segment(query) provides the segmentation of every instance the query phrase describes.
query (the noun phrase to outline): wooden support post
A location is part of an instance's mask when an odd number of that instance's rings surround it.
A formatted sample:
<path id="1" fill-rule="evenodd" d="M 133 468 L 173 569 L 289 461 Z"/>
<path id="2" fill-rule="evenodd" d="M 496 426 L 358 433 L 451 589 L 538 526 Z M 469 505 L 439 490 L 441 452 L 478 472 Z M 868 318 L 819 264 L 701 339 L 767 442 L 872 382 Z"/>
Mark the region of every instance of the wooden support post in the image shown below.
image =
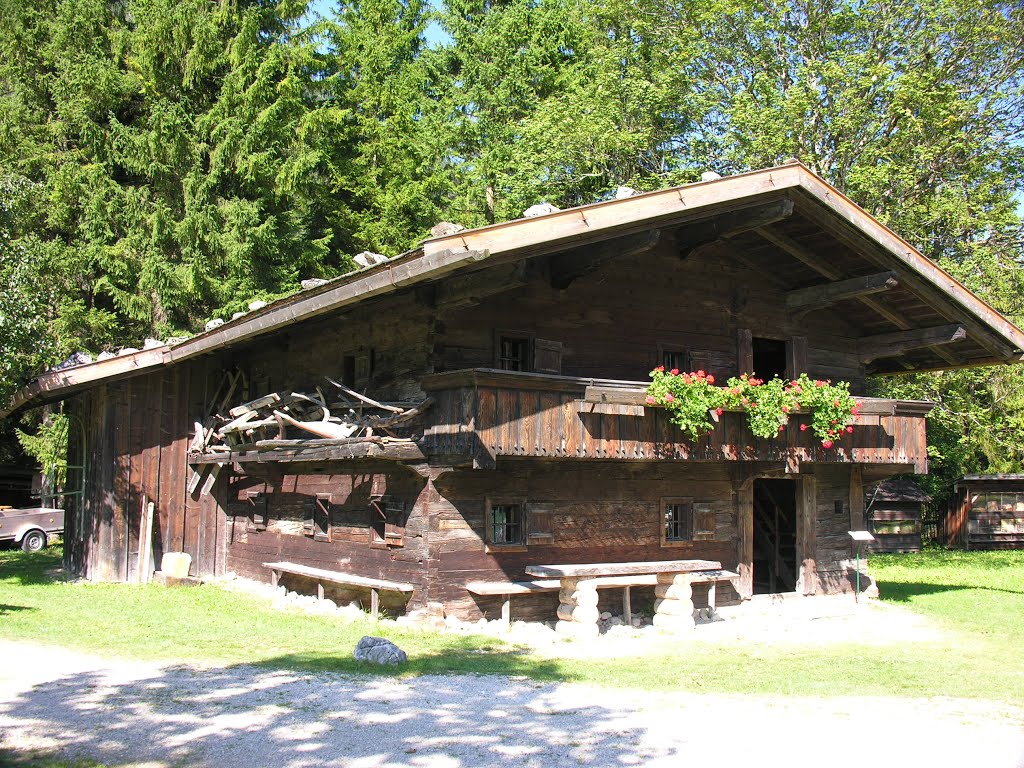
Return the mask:
<path id="1" fill-rule="evenodd" d="M 502 596 L 503 598 L 501 613 L 502 622 L 506 632 L 510 631 L 511 616 L 510 611 L 510 606 L 511 596 L 507 594 Z"/>
<path id="2" fill-rule="evenodd" d="M 377 589 L 371 588 L 371 617 L 373 621 L 377 621 L 379 616 L 379 594 Z"/>
<path id="3" fill-rule="evenodd" d="M 816 478 L 812 475 L 804 475 L 801 479 L 801 490 L 798 523 L 798 547 L 801 554 L 801 562 L 797 590 L 806 595 L 816 594 L 818 583 L 816 566 L 817 546 L 816 535 L 817 531 Z"/>
<path id="4" fill-rule="evenodd" d="M 850 476 L 850 522 L 851 530 L 866 530 L 864 491 L 863 484 L 863 469 L 861 465 L 852 465 Z"/>
<path id="5" fill-rule="evenodd" d="M 154 519 L 155 504 L 144 497 L 143 501 L 145 513 L 140 539 L 139 564 L 139 582 L 144 584 L 150 581 L 152 566 L 152 535 Z"/>
<path id="6" fill-rule="evenodd" d="M 709 584 L 708 597 L 708 619 L 714 619 L 716 615 L 716 588 L 717 586 L 715 581 L 711 581 Z"/>
<path id="7" fill-rule="evenodd" d="M 627 626 L 631 626 L 631 587 L 626 585 L 623 589 L 623 614 L 624 624 Z"/>
<path id="8" fill-rule="evenodd" d="M 737 500 L 738 527 L 737 556 L 738 563 L 737 570 L 739 574 L 738 585 L 739 597 L 744 600 L 750 599 L 753 594 L 753 526 L 754 502 L 753 479 L 748 479 L 739 486 L 736 496 Z"/>
<path id="9" fill-rule="evenodd" d="M 271 574 L 272 580 L 271 578 L 272 587 L 276 588 L 278 586 L 279 578 L 279 572 L 275 569 L 271 569 Z"/>
<path id="10" fill-rule="evenodd" d="M 317 597 L 320 601 L 324 599 L 324 587 L 322 582 L 317 582 Z"/>

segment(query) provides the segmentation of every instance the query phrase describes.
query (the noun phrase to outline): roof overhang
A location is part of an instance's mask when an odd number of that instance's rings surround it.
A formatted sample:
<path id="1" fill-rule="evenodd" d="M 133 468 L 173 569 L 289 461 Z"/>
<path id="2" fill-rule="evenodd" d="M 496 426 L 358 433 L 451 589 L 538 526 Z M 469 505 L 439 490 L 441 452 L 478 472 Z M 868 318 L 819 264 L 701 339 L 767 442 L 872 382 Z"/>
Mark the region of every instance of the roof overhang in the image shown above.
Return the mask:
<path id="1" fill-rule="evenodd" d="M 1 415 L 5 416 L 25 407 L 56 401 L 101 382 L 112 381 L 216 351 L 353 304 L 466 269 L 486 259 L 495 261 L 526 258 L 564 251 L 654 228 L 678 227 L 776 201 L 792 201 L 804 217 L 884 275 L 890 271 L 942 321 L 925 328 L 902 322 L 875 302 L 875 310 L 896 323 L 894 332 L 873 337 L 881 345 L 917 345 L 940 352 L 933 365 L 928 359 L 903 362 L 903 369 L 921 370 L 1016 362 L 1024 357 L 1024 333 L 921 253 L 799 162 L 786 165 L 507 222 L 427 240 L 419 248 L 377 266 L 350 273 L 314 289 L 299 292 L 176 345 L 145 350 L 99 362 L 46 373 L 18 392 Z M 941 345 L 959 341 L 968 336 L 979 351 L 959 358 L 941 352 Z M 799 244 L 763 229 L 758 231 L 795 259 L 804 259 Z M 900 367 L 883 362 L 872 367 L 873 372 L 898 372 Z M 846 281 L 834 280 L 833 291 L 851 290 Z M 818 276 L 829 280 L 829 270 L 818 266 Z"/>

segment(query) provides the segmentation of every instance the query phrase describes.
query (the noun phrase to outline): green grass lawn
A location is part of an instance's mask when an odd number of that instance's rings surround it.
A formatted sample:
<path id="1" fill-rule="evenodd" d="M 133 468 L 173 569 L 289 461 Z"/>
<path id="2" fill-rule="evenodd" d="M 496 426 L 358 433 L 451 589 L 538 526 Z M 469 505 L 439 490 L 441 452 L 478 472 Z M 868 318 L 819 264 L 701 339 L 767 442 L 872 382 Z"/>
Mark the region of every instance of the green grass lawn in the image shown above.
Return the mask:
<path id="1" fill-rule="evenodd" d="M 890 646 L 833 645 L 818 647 L 747 644 L 719 646 L 692 638 L 681 639 L 676 654 L 595 660 L 541 658 L 493 639 L 452 634 L 436 634 L 387 625 L 386 632 L 369 622 L 347 623 L 338 618 L 272 610 L 263 600 L 209 586 L 190 589 L 69 583 L 52 576 L 61 563 L 58 549 L 33 555 L 0 550 L 0 637 L 57 644 L 89 651 L 155 659 L 225 664 L 256 663 L 302 669 L 325 669 L 364 674 L 397 674 L 391 670 L 368 671 L 351 659 L 352 648 L 364 633 L 385 633 L 407 651 L 411 662 L 398 674 L 463 673 L 522 675 L 541 680 L 563 680 L 642 689 L 807 695 L 961 696 L 1024 703 L 1024 553 L 961 553 L 932 550 L 916 555 L 872 557 L 872 568 L 881 586 L 882 599 L 932 618 L 951 632 L 955 643 L 894 644 Z"/>

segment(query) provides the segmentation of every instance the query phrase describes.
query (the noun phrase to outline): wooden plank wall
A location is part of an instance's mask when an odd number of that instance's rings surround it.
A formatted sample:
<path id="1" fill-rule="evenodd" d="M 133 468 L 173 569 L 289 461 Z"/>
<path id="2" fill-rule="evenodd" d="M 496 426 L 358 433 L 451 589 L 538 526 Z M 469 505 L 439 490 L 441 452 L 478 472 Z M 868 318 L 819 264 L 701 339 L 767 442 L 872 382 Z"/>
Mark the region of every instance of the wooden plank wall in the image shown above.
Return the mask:
<path id="1" fill-rule="evenodd" d="M 802 462 L 914 465 L 922 473 L 928 465 L 924 414 L 871 413 L 871 401 L 865 402 L 865 409 L 852 434 L 844 436 L 833 448 L 825 449 L 810 430 L 801 432 L 798 425 L 809 422 L 809 416 L 797 416 L 777 439 L 756 438 L 748 429 L 743 413 L 724 412 L 712 435 L 692 442 L 674 425 L 665 409 L 581 402 L 582 392 L 513 388 L 515 383 L 510 376 L 509 387 L 469 386 L 432 392 L 436 402 L 428 417 L 431 422 L 423 435 L 429 450 L 442 455 L 471 455 L 481 464 L 502 456 L 532 456 L 549 458 L 620 459 L 634 460 L 667 459 L 699 461 L 783 461 L 795 466 Z"/>
<path id="2" fill-rule="evenodd" d="M 223 515 L 218 515 L 214 494 L 204 499 L 186 499 L 187 467 L 187 446 L 192 434 L 189 401 L 193 383 L 205 376 L 205 363 L 196 363 L 97 387 L 75 398 L 71 406 L 87 426 L 86 497 L 72 524 L 82 534 L 67 561 L 72 572 L 95 581 L 137 581 L 144 511 L 143 500 L 154 502 L 153 563 L 157 568 L 164 552 L 184 551 L 193 556 L 193 575 L 211 575 L 223 572 Z M 213 493 L 224 493 L 224 489 L 215 485 Z"/>
<path id="3" fill-rule="evenodd" d="M 737 512 L 732 485 L 725 466 L 694 467 L 684 465 L 565 462 L 507 460 L 500 462 L 498 471 L 455 471 L 438 478 L 430 513 L 432 527 L 431 556 L 439 563 L 433 598 L 444 602 L 450 611 L 467 618 L 493 617 L 500 608 L 499 600 L 469 595 L 464 584 L 477 580 L 516 580 L 526 578 L 525 567 L 530 564 L 706 558 L 721 561 L 726 568 L 736 568 Z M 523 498 L 529 515 L 539 512 L 549 516 L 553 536 L 549 543 L 527 545 L 525 551 L 485 552 L 485 498 Z M 715 540 L 691 542 L 668 546 L 661 545 L 661 498 L 671 496 L 685 496 L 712 503 L 716 522 Z M 514 615 L 550 619 L 554 609 L 541 597 L 515 600 Z"/>
<path id="4" fill-rule="evenodd" d="M 509 292 L 498 295 L 494 283 L 506 278 L 501 264 L 476 274 L 480 292 L 492 294 L 485 300 L 465 301 L 466 288 L 457 303 L 438 303 L 438 346 L 441 351 L 436 370 L 495 366 L 494 337 L 496 330 L 519 332 L 563 344 L 562 371 L 565 375 L 645 381 L 650 370 L 661 362 L 661 348 L 689 351 L 694 369 L 702 368 L 723 382 L 739 372 L 737 330 L 753 329 L 753 335 L 786 340 L 798 337 L 807 339 L 807 372 L 813 377 L 850 381 L 854 392 L 864 392 L 865 373 L 857 355 L 859 331 L 845 323 L 841 313 L 823 310 L 795 318 L 787 314 L 785 293 L 767 276 L 710 250 L 681 257 L 671 237 L 663 237 L 660 246 L 651 252 L 615 258 L 561 290 L 550 287 L 544 259 L 534 260 L 508 284 Z"/>
<path id="5" fill-rule="evenodd" d="M 266 582 L 270 581 L 270 571 L 262 566 L 265 562 L 286 561 L 334 571 L 417 584 L 417 591 L 410 597 L 415 605 L 425 601 L 427 547 L 429 526 L 426 481 L 409 470 L 387 465 L 330 463 L 294 465 L 286 469 L 266 468 L 259 476 L 230 474 L 218 484 L 225 489 L 225 508 L 227 569 L 243 577 Z M 371 541 L 371 498 L 382 496 L 402 503 L 408 509 L 402 546 L 375 546 Z M 305 503 L 318 497 L 330 505 L 331 513 L 329 540 L 318 540 L 305 527 Z M 259 530 L 253 524 L 252 494 L 265 496 L 266 530 Z M 324 584 L 328 595 L 340 600 L 363 599 L 361 592 Z M 389 595 L 388 600 L 404 606 L 406 598 Z"/>

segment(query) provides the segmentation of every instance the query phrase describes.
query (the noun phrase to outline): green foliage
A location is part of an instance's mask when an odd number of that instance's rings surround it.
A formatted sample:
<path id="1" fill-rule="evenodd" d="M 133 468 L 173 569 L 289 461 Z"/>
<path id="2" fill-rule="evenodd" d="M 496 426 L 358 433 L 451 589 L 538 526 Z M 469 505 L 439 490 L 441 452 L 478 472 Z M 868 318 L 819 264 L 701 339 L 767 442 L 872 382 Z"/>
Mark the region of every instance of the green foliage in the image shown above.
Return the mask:
<path id="1" fill-rule="evenodd" d="M 66 475 L 69 432 L 70 424 L 69 419 L 64 413 L 48 413 L 43 418 L 35 435 L 29 434 L 21 430 L 16 430 L 18 440 L 26 454 L 34 459 L 44 472 L 52 477 L 57 486 L 63 485 Z"/>
<path id="2" fill-rule="evenodd" d="M 682 373 L 675 369 L 667 372 L 662 365 L 650 372 L 652 381 L 647 390 L 646 401 L 648 405 L 663 405 L 670 413 L 673 422 L 694 441 L 714 431 L 714 424 L 727 402 L 725 391 L 714 386 L 715 378 L 702 372 Z"/>
<path id="3" fill-rule="evenodd" d="M 745 412 L 749 428 L 754 435 L 767 439 L 778 437 L 798 411 L 810 411 L 812 423 L 799 425 L 802 432 L 810 427 L 827 450 L 845 434 L 853 431 L 852 421 L 859 415 L 860 404 L 850 395 L 848 383 L 813 380 L 803 373 L 795 381 L 785 381 L 777 377 L 767 381 L 746 375 L 730 378 L 724 388 L 714 387 L 715 377 L 702 371 L 683 373 L 660 366 L 651 371 L 652 383 L 648 386 L 646 399 L 647 405 L 660 405 L 669 410 L 673 422 L 694 441 L 714 432 L 714 424 L 726 409 Z"/>

